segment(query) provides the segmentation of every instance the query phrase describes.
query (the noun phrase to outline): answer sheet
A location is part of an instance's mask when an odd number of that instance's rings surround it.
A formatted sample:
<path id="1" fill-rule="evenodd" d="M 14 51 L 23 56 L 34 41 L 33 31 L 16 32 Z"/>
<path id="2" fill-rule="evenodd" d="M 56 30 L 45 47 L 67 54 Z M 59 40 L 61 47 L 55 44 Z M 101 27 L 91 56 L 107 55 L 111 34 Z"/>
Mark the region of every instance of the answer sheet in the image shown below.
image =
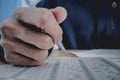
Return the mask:
<path id="1" fill-rule="evenodd" d="M 120 80 L 120 58 L 104 58 L 94 57 L 76 58 L 72 58 L 60 57 L 58 58 L 48 58 L 42 66 L 34 67 L 17 67 L 10 64 L 7 64 L 0 66 L 0 80 Z"/>
<path id="2" fill-rule="evenodd" d="M 90 50 L 81 50 L 78 52 L 72 51 L 71 53 L 79 57 L 97 57 L 110 58 L 114 58 L 112 57 L 118 58 L 116 57 L 120 58 L 120 49 L 94 49 Z"/>

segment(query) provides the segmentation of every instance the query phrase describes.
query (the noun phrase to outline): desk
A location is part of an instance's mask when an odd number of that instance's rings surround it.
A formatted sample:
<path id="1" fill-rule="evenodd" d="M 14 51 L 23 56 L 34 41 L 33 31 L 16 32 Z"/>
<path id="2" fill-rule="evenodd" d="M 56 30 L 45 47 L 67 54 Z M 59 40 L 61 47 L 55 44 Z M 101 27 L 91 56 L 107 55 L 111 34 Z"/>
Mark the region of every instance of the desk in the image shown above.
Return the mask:
<path id="1" fill-rule="evenodd" d="M 64 54 L 64 52 L 60 50 L 56 50 L 49 56 L 52 57 L 78 57 L 70 53 L 70 51 L 74 51 L 72 50 L 68 50 L 69 54 Z M 4 62 L 0 60 L 0 65 L 5 64 Z M 78 50 L 73 50 L 76 51 L 80 51 Z"/>
<path id="2" fill-rule="evenodd" d="M 67 50 L 68 54 L 66 54 L 62 51 L 60 50 L 56 50 L 49 56 L 52 57 L 78 57 L 70 53 L 72 51 L 76 52 L 81 50 Z"/>

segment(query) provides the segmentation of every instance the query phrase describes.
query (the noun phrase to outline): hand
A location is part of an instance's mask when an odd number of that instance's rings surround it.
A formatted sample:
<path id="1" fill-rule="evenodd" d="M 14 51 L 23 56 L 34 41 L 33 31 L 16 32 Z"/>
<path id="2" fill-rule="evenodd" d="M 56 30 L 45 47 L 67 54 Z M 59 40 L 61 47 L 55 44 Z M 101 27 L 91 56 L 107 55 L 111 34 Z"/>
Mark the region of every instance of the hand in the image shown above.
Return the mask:
<path id="1" fill-rule="evenodd" d="M 2 32 L 1 39 L 1 46 L 3 47 L 4 51 L 4 56 L 6 61 L 10 63 L 15 65 L 26 66 L 33 66 L 42 65 L 45 59 L 47 58 L 48 54 L 48 50 L 54 46 L 52 45 L 59 43 L 62 39 L 62 32 L 63 34 L 61 27 L 58 25 L 66 18 L 67 14 L 67 13 L 65 9 L 61 7 L 56 7 L 58 8 L 47 10 L 49 9 L 41 8 L 20 8 L 15 11 L 12 16 L 3 22 L 0 26 Z"/>

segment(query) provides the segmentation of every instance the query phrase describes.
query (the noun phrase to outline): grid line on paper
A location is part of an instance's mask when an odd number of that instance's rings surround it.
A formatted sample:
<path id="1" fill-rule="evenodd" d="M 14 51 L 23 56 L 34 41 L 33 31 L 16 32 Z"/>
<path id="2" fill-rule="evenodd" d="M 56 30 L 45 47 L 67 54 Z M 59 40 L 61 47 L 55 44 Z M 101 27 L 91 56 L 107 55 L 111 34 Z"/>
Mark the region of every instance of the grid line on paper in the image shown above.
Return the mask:
<path id="1" fill-rule="evenodd" d="M 52 69 L 52 72 L 51 72 L 48 80 L 56 80 L 56 78 L 60 64 L 60 59 L 58 59 L 54 65 Z"/>
<path id="2" fill-rule="evenodd" d="M 31 69 L 29 67 L 25 67 L 25 68 L 12 76 L 9 78 L 16 78 L 22 74 L 29 69 Z"/>
<path id="3" fill-rule="evenodd" d="M 102 58 L 100 59 L 105 63 L 109 65 L 115 69 L 119 72 L 120 72 L 120 67 L 119 67 L 110 61 L 106 60 L 108 59 Z"/>
<path id="4" fill-rule="evenodd" d="M 79 59 L 78 61 L 80 65 L 85 73 L 88 80 L 96 80 L 96 79 L 89 69 L 82 60 Z"/>

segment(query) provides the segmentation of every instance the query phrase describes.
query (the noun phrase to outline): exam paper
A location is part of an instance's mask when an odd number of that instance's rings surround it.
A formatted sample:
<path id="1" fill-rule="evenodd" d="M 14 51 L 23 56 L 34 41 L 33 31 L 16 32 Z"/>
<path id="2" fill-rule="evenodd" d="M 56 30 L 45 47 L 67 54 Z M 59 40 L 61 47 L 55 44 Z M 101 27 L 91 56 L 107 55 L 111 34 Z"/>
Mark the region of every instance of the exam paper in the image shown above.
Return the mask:
<path id="1" fill-rule="evenodd" d="M 94 57 L 76 58 L 71 58 L 62 57 L 58 58 L 48 58 L 42 66 L 34 67 L 17 67 L 10 64 L 7 64 L 0 66 L 0 80 L 120 80 L 120 63 L 120 58 L 102 58 Z M 115 62 L 119 62 L 119 63 L 115 64 L 113 63 Z"/>
<path id="2" fill-rule="evenodd" d="M 116 57 L 120 58 L 120 49 L 94 49 L 92 50 L 81 50 L 78 52 L 76 52 L 72 51 L 71 53 L 79 57 L 100 57 L 107 58 L 111 58 L 115 57 L 116 59 Z"/>

